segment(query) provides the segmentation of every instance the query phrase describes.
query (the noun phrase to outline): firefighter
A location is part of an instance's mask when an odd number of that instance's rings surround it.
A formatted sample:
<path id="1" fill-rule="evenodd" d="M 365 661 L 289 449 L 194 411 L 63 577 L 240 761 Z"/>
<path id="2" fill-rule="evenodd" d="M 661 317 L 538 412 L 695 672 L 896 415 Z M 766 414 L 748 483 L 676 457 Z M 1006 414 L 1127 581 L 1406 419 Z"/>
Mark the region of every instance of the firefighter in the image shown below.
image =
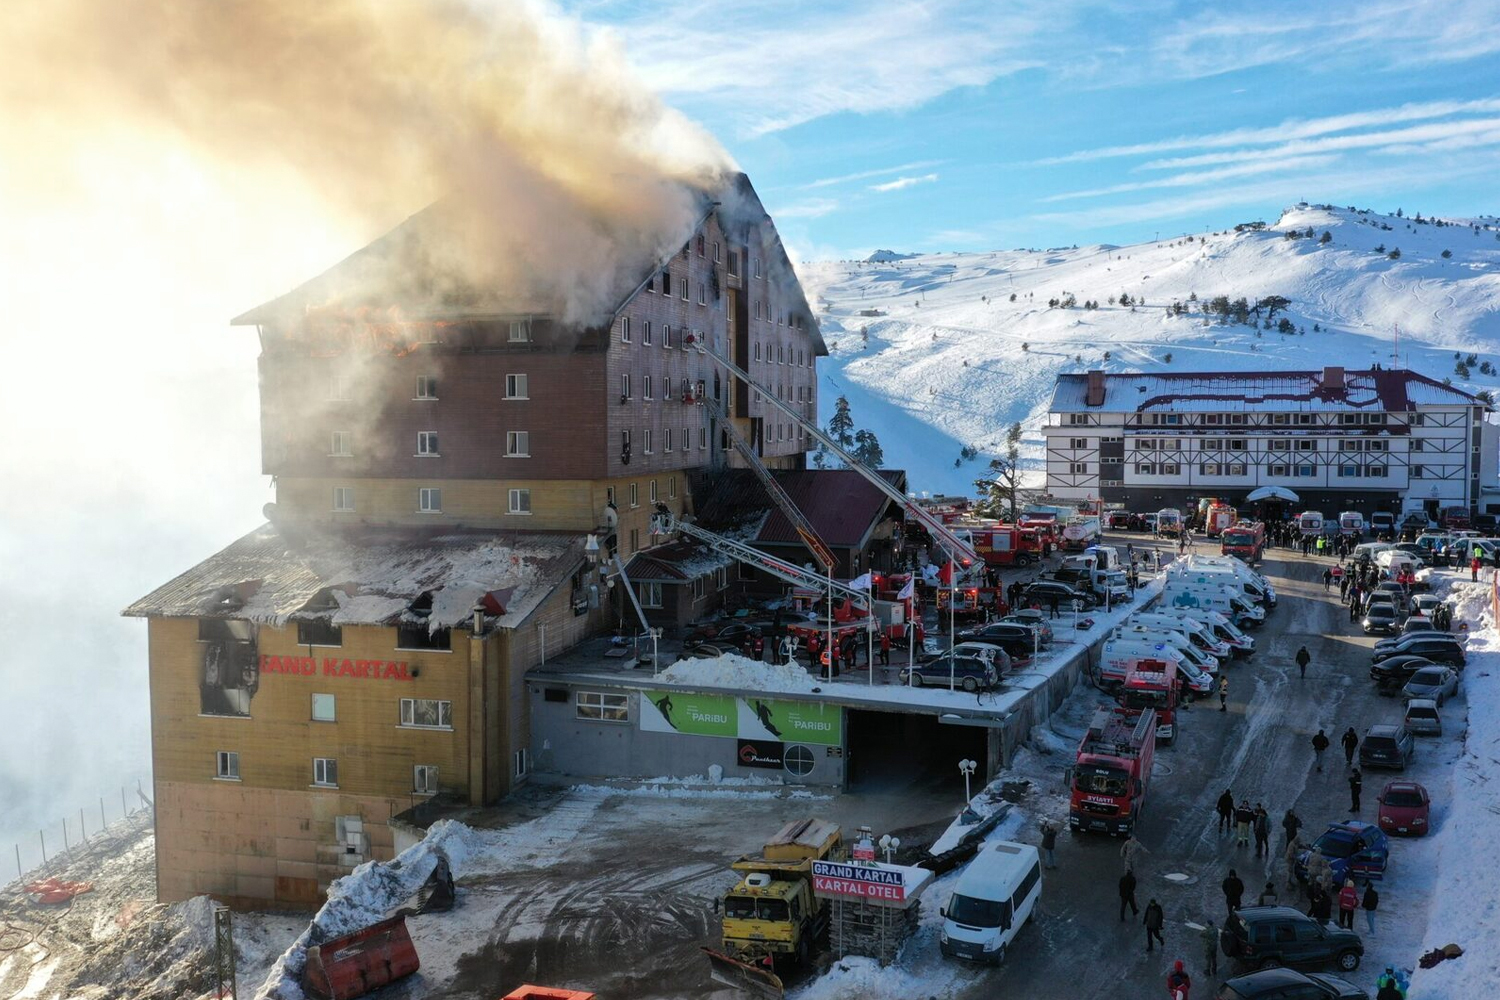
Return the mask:
<path id="1" fill-rule="evenodd" d="M 890 660 L 891 641 L 888 632 L 882 630 L 880 634 L 879 649 L 880 660 L 882 666 L 890 666 Z"/>

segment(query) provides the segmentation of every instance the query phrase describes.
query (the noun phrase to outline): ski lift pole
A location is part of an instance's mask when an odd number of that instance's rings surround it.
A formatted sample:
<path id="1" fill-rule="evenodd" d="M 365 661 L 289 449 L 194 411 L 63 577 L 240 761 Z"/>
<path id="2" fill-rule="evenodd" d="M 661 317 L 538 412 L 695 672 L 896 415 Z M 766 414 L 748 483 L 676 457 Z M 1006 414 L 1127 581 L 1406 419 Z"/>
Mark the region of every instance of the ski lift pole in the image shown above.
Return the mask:
<path id="1" fill-rule="evenodd" d="M 870 580 L 868 588 L 870 598 L 869 602 L 870 620 L 870 625 L 868 629 L 869 647 L 867 661 L 868 683 L 873 687 L 873 664 L 875 647 L 874 642 L 875 631 L 879 620 L 876 614 L 873 596 L 873 570 L 867 572 L 867 576 Z"/>

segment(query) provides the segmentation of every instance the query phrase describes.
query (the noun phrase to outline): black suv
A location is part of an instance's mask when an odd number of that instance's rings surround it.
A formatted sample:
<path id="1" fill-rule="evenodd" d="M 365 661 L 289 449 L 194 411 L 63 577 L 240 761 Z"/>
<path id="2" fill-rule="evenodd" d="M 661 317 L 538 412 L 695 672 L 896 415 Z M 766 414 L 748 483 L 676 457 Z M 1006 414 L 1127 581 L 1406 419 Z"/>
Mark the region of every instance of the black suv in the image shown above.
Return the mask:
<path id="1" fill-rule="evenodd" d="M 1366 991 L 1338 977 L 1326 974 L 1315 973 L 1308 975 L 1286 968 L 1272 968 L 1233 978 L 1224 983 L 1214 996 L 1214 1000 L 1371 1000 Z"/>
<path id="2" fill-rule="evenodd" d="M 963 643 L 978 643 L 996 646 L 1003 650 L 1014 660 L 1028 660 L 1036 653 L 1035 646 L 1036 642 L 1035 631 L 1029 626 L 1011 623 L 990 623 L 979 627 L 960 630 L 957 635 L 957 641 Z"/>
<path id="3" fill-rule="evenodd" d="M 1374 663 L 1370 669 L 1369 677 L 1377 683 L 1377 693 L 1384 695 L 1393 695 L 1400 690 L 1411 677 L 1420 669 L 1434 664 L 1425 657 L 1409 654 L 1402 654 Z"/>
<path id="4" fill-rule="evenodd" d="M 1372 663 L 1377 663 L 1398 655 L 1414 655 L 1423 657 L 1435 663 L 1445 663 L 1461 671 L 1466 661 L 1464 650 L 1456 638 L 1446 633 L 1424 632 L 1413 632 L 1393 639 L 1383 640 L 1377 643 L 1372 655 Z"/>
<path id="5" fill-rule="evenodd" d="M 1367 730 L 1359 745 L 1358 754 L 1359 763 L 1362 768 L 1377 767 L 1392 768 L 1403 771 L 1414 754 L 1415 740 L 1403 725 L 1381 724 L 1372 726 Z"/>
<path id="6" fill-rule="evenodd" d="M 1359 966 L 1364 949 L 1361 939 L 1352 931 L 1323 924 L 1292 907 L 1276 906 L 1258 906 L 1239 909 L 1225 921 L 1220 933 L 1220 946 L 1226 956 L 1244 963 L 1262 966 L 1316 964 L 1333 961 L 1343 972 L 1351 972 Z"/>
<path id="7" fill-rule="evenodd" d="M 1075 601 L 1081 601 L 1083 611 L 1092 610 L 1096 605 L 1096 599 L 1089 593 L 1075 588 L 1066 584 L 1053 581 L 1038 581 L 1027 586 L 1023 593 L 1022 603 L 1029 607 L 1033 602 L 1043 609 L 1050 609 L 1055 598 L 1059 610 L 1071 610 Z"/>

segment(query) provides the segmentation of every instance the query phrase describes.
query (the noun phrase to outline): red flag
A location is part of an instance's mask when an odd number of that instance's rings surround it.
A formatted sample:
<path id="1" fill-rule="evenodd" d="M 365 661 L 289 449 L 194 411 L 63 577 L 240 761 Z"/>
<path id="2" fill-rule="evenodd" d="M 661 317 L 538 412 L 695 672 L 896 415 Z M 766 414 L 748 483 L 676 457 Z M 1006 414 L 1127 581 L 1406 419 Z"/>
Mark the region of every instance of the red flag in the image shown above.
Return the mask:
<path id="1" fill-rule="evenodd" d="M 938 574 L 939 582 L 944 586 L 951 586 L 954 579 L 954 564 L 950 559 L 940 570 Z"/>

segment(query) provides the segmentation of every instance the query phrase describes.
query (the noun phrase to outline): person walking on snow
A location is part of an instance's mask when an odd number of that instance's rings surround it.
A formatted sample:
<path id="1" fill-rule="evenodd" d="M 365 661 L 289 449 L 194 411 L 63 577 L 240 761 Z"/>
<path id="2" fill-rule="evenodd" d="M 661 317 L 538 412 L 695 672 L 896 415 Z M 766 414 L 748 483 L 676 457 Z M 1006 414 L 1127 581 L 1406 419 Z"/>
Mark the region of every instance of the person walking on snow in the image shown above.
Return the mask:
<path id="1" fill-rule="evenodd" d="M 1229 686 L 1228 678 L 1225 676 L 1220 678 L 1219 691 L 1219 697 L 1221 704 L 1220 712 L 1227 712 L 1227 701 Z"/>
<path id="2" fill-rule="evenodd" d="M 1331 743 L 1323 730 L 1320 728 L 1312 739 L 1312 745 L 1315 753 L 1316 769 L 1319 773 L 1323 770 L 1321 762 L 1323 754 Z"/>
<path id="3" fill-rule="evenodd" d="M 1303 644 L 1295 655 L 1295 660 L 1299 667 L 1301 679 L 1305 679 L 1306 674 L 1306 670 L 1311 658 L 1306 646 Z"/>
<path id="4" fill-rule="evenodd" d="M 1366 916 L 1368 931 L 1371 937 L 1376 936 L 1375 915 L 1379 901 L 1379 897 L 1371 880 L 1367 880 L 1361 904 Z"/>
<path id="5" fill-rule="evenodd" d="M 1284 857 L 1287 869 L 1287 885 L 1296 886 L 1296 865 L 1298 857 L 1304 849 L 1303 843 L 1298 835 L 1294 834 L 1288 839 L 1284 852 Z"/>
<path id="6" fill-rule="evenodd" d="M 1172 971 L 1166 976 L 1166 984 L 1170 1000 L 1188 1000 L 1189 992 L 1191 985 L 1191 979 L 1185 970 L 1183 960 L 1175 960 Z"/>
<path id="7" fill-rule="evenodd" d="M 1242 800 L 1235 810 L 1234 814 L 1237 846 L 1248 846 L 1250 839 L 1251 827 L 1255 817 L 1254 811 L 1250 808 L 1248 800 Z"/>
<path id="8" fill-rule="evenodd" d="M 1153 939 L 1164 947 L 1164 940 L 1162 936 L 1162 931 L 1164 924 L 1164 916 L 1162 906 L 1152 897 L 1145 908 L 1143 920 L 1147 935 L 1147 954 L 1152 951 Z"/>
<path id="9" fill-rule="evenodd" d="M 1360 770 L 1355 766 L 1349 778 L 1351 801 L 1350 812 L 1360 812 L 1360 799 L 1362 787 L 1362 776 Z"/>
<path id="10" fill-rule="evenodd" d="M 1257 803 L 1254 817 L 1252 821 L 1255 844 L 1255 855 L 1258 859 L 1269 852 L 1269 843 L 1270 829 L 1268 813 L 1261 804 Z"/>
<path id="11" fill-rule="evenodd" d="M 1201 933 L 1204 950 L 1204 962 L 1206 975 L 1217 976 L 1218 958 L 1220 945 L 1218 932 L 1211 917 L 1205 920 L 1205 925 Z"/>
<path id="12" fill-rule="evenodd" d="M 1038 825 L 1041 833 L 1041 850 L 1045 865 L 1049 869 L 1056 869 L 1057 865 L 1055 861 L 1055 848 L 1057 835 L 1059 831 L 1058 824 L 1049 819 L 1043 818 Z"/>
<path id="13" fill-rule="evenodd" d="M 1131 833 L 1122 845 L 1119 853 L 1126 871 L 1133 872 L 1138 855 L 1150 853 L 1138 839 Z"/>
<path id="14" fill-rule="evenodd" d="M 1287 843 L 1296 838 L 1298 830 L 1300 829 L 1301 823 L 1300 817 L 1297 816 L 1293 810 L 1288 809 L 1285 814 L 1281 822 L 1284 832 L 1284 838 Z"/>
<path id="15" fill-rule="evenodd" d="M 1360 902 L 1360 897 L 1352 879 L 1347 879 L 1339 893 L 1338 900 L 1339 915 L 1338 926 L 1346 929 L 1353 930 L 1354 924 L 1354 914 Z"/>
<path id="16" fill-rule="evenodd" d="M 1322 575 L 1323 584 L 1325 592 L 1328 592 L 1333 576 L 1331 569 L 1325 568 Z"/>
<path id="17" fill-rule="evenodd" d="M 1355 730 L 1351 725 L 1346 731 L 1341 738 L 1341 744 L 1344 750 L 1346 758 L 1346 767 L 1352 767 L 1354 756 L 1358 746 L 1359 739 Z"/>
<path id="18" fill-rule="evenodd" d="M 1120 902 L 1120 921 L 1125 922 L 1125 911 L 1127 904 L 1130 908 L 1132 916 L 1139 915 L 1139 909 L 1135 897 L 1136 879 L 1133 872 L 1127 871 L 1119 880 L 1118 887 Z"/>
<path id="19" fill-rule="evenodd" d="M 1228 875 L 1221 884 L 1225 899 L 1227 911 L 1231 917 L 1236 910 L 1240 908 L 1244 887 L 1243 883 L 1236 873 L 1234 869 L 1230 869 Z"/>
<path id="20" fill-rule="evenodd" d="M 1218 833 L 1222 836 L 1227 829 L 1232 829 L 1233 822 L 1234 800 L 1231 791 L 1226 788 L 1222 795 L 1217 799 L 1216 810 L 1219 818 L 1218 827 Z"/>

